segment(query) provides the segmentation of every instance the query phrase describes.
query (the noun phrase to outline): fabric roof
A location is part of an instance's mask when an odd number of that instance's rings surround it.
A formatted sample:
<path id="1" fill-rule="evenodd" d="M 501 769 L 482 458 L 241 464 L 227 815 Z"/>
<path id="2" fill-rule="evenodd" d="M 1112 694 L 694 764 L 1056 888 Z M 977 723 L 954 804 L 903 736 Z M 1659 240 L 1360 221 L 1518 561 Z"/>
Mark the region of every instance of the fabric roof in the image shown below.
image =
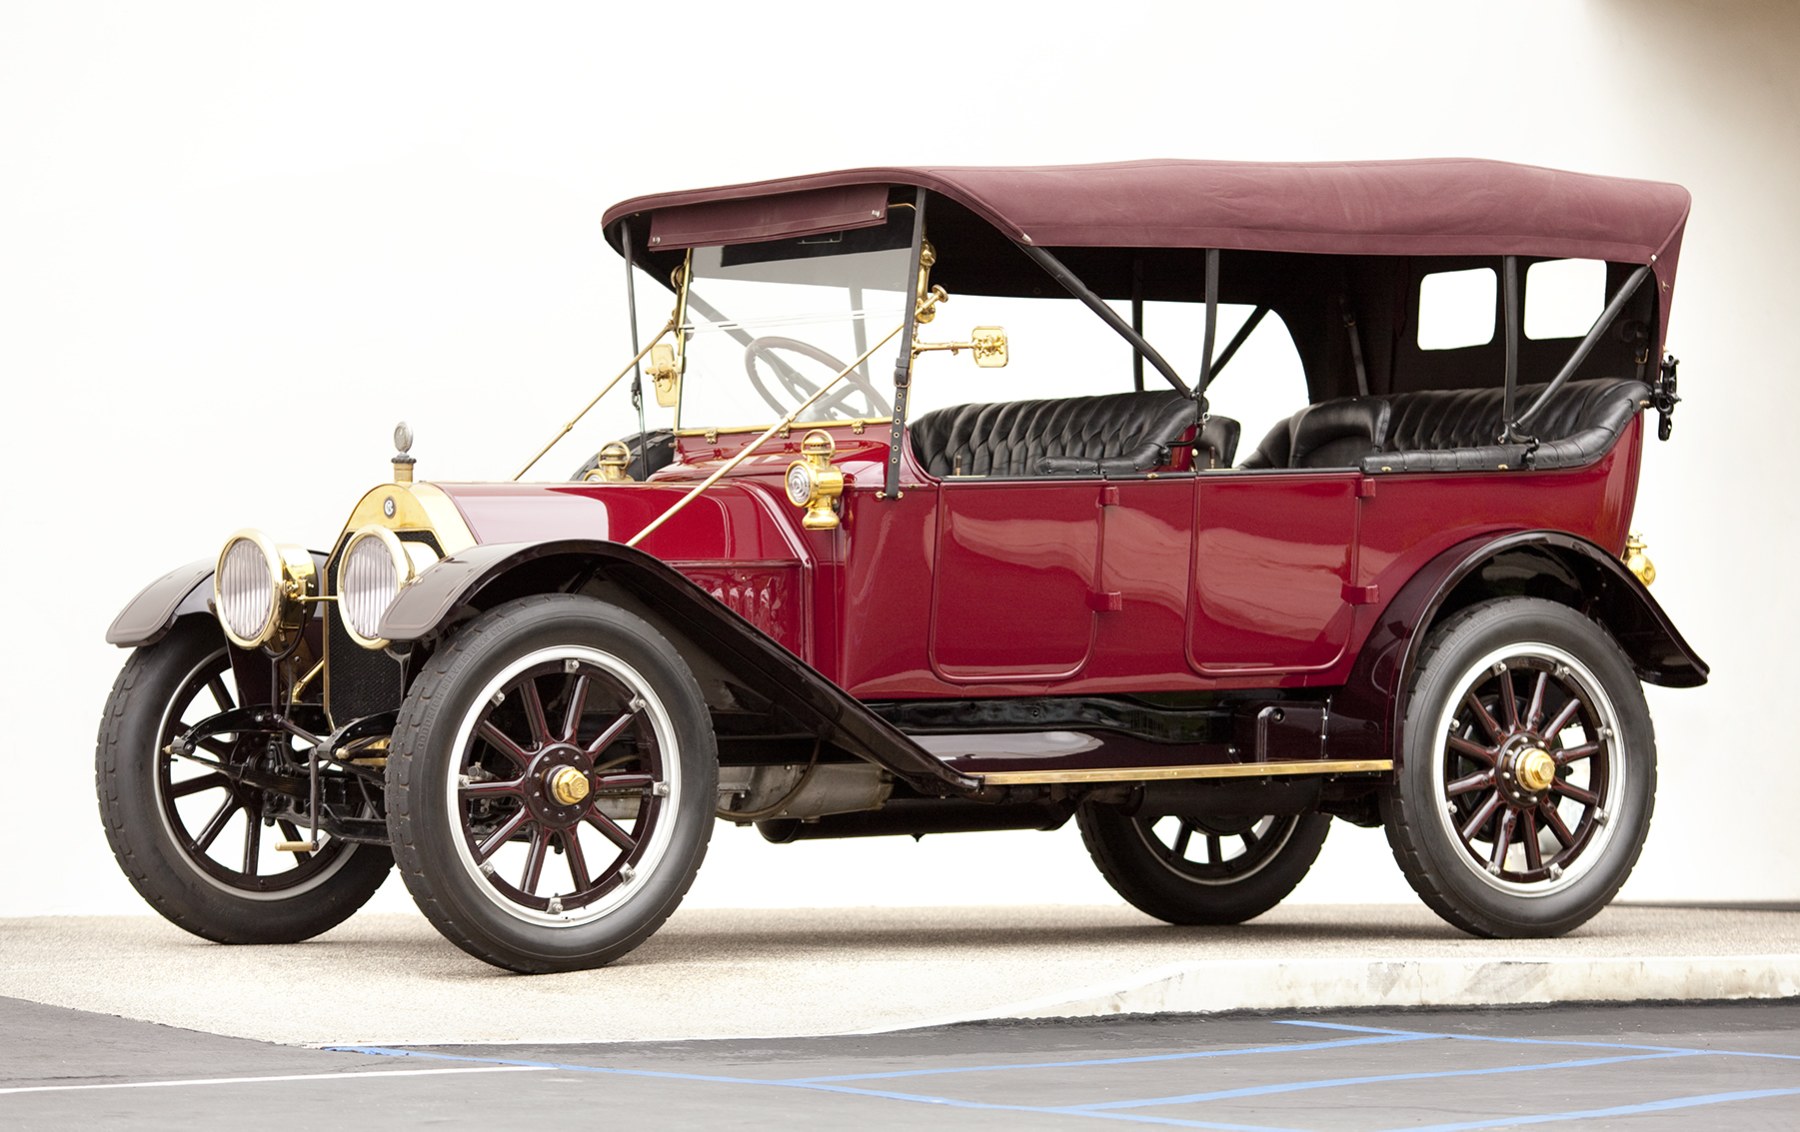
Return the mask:
<path id="1" fill-rule="evenodd" d="M 919 186 L 957 201 L 1018 242 L 1050 247 L 1199 247 L 1329 254 L 1418 255 L 1529 255 L 1657 264 L 1659 276 L 1669 282 L 1691 198 L 1681 186 L 1476 159 L 1437 159 L 1377 162 L 1275 163 L 1163 160 L 1041 167 L 901 167 L 856 169 L 633 198 L 606 211 L 607 237 L 618 245 L 618 222 L 632 214 L 651 213 L 663 248 L 678 247 L 689 217 L 714 240 L 731 231 L 733 214 L 743 212 L 746 241 L 788 228 L 817 230 L 817 211 L 822 189 L 861 185 Z"/>

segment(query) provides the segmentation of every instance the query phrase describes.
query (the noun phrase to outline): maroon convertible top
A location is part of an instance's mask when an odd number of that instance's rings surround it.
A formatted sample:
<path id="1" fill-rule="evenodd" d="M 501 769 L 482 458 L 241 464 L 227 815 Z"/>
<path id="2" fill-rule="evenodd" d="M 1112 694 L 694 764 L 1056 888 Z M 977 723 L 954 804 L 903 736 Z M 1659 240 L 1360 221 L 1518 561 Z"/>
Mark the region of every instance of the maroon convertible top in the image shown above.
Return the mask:
<path id="1" fill-rule="evenodd" d="M 1203 247 L 1307 253 L 1394 255 L 1519 255 L 1654 264 L 1659 278 L 1669 284 L 1689 206 L 1689 194 L 1678 185 L 1576 173 L 1474 158 L 1376 162 L 1280 163 L 1150 160 L 1090 165 L 1023 167 L 903 167 L 858 169 L 633 198 L 608 209 L 603 224 L 616 247 L 620 220 L 649 213 L 652 248 L 671 249 L 701 243 L 741 242 L 879 222 L 889 186 L 919 186 L 959 202 L 1019 243 L 1051 247 Z"/>

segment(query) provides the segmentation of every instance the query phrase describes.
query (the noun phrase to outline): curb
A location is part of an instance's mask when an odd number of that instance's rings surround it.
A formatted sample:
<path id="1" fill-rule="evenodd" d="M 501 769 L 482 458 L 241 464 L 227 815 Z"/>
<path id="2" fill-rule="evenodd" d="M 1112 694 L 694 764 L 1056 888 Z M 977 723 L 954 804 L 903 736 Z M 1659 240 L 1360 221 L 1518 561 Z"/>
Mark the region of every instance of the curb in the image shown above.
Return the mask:
<path id="1" fill-rule="evenodd" d="M 1221 960 L 1152 968 L 1136 978 L 913 1024 L 904 1029 L 1013 1018 L 1034 1019 L 1141 1014 L 1203 1014 L 1245 1011 L 1387 1007 L 1499 1006 L 1552 1003 L 1774 999 L 1800 996 L 1800 954 L 1763 956 L 1584 958 L 1474 961 L 1451 959 L 1385 960 Z"/>

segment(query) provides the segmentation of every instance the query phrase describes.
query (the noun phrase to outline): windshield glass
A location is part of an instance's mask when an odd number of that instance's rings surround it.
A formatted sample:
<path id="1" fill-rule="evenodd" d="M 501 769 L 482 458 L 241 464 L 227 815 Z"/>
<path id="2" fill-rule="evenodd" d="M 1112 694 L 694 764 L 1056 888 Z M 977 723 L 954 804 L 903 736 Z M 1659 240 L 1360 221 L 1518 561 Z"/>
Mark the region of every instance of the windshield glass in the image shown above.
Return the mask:
<path id="1" fill-rule="evenodd" d="M 682 331 L 685 357 L 679 425 L 683 429 L 753 427 L 778 421 L 897 327 L 910 308 L 915 277 L 911 249 L 913 211 L 894 208 L 887 223 L 872 227 L 764 243 L 693 248 Z M 800 415 L 803 422 L 889 417 L 896 340 L 867 359 L 842 382 Z"/>

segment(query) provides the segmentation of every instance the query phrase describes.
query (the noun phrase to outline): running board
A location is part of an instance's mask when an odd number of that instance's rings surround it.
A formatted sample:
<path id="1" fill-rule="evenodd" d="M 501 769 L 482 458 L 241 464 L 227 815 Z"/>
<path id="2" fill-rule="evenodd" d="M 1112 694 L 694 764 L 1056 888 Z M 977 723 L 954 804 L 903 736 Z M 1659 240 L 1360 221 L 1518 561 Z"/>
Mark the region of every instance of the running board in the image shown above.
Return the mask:
<path id="1" fill-rule="evenodd" d="M 1253 763 L 1235 763 L 1193 766 L 1010 771 L 991 772 L 979 776 L 984 786 L 1002 786 L 1061 783 L 1115 783 L 1194 779 L 1378 773 L 1391 771 L 1394 767 L 1392 759 L 1367 759 Z"/>

